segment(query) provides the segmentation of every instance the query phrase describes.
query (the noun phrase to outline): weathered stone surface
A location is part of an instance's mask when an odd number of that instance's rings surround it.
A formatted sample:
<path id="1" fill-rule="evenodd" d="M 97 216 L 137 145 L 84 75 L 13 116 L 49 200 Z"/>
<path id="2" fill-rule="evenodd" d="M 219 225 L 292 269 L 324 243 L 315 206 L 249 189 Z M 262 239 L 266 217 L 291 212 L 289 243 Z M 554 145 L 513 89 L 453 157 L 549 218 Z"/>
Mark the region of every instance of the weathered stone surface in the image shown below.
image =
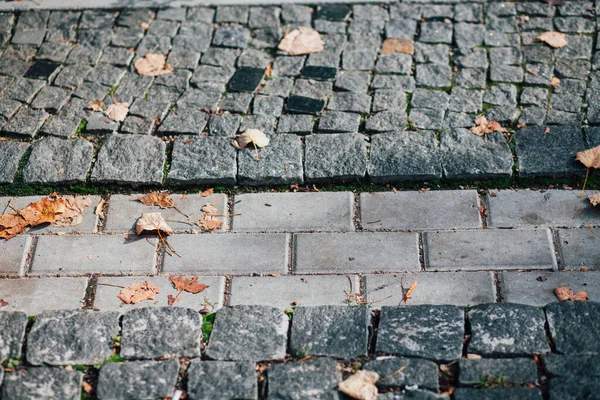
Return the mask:
<path id="1" fill-rule="evenodd" d="M 23 178 L 24 182 L 34 184 L 60 183 L 65 184 L 81 182 L 85 182 L 87 173 L 91 165 L 94 150 L 92 143 L 85 140 L 78 140 L 72 141 L 51 137 L 47 137 L 35 142 L 32 146 L 32 151 L 27 163 L 23 172 Z"/>
<path id="2" fill-rule="evenodd" d="M 287 232 L 302 231 L 354 231 L 354 225 L 352 220 L 354 203 L 354 198 L 351 192 L 323 192 L 319 193 L 272 193 L 242 194 L 235 197 L 234 202 L 233 232 L 258 232 L 281 231 Z M 313 204 L 319 204 L 319 208 L 314 208 Z"/>
<path id="3" fill-rule="evenodd" d="M 456 400 L 539 400 L 543 399 L 541 391 L 536 388 L 514 387 L 512 388 L 498 388 L 484 389 L 458 388 L 453 395 Z"/>
<path id="4" fill-rule="evenodd" d="M 28 369 L 5 374 L 4 382 L 0 393 L 3 399 L 10 400 L 34 400 L 42 398 L 50 398 L 76 400 L 81 398 L 83 377 L 83 373 L 76 371 L 69 371 L 59 368 L 28 368 Z"/>
<path id="5" fill-rule="evenodd" d="M 124 314 L 122 324 L 121 356 L 127 359 L 145 359 L 183 357 L 200 357 L 200 345 L 202 334 L 202 316 L 197 312 L 191 309 L 167 307 L 158 308 L 143 308 L 130 311 Z"/>
<path id="6" fill-rule="evenodd" d="M 388 134 L 374 135 L 371 139 L 370 161 L 368 167 L 368 173 L 372 181 L 382 183 L 402 181 L 437 179 L 441 178 L 441 168 L 439 152 L 436 144 L 435 133 L 431 131 L 415 132 L 402 131 Z"/>
<path id="7" fill-rule="evenodd" d="M 349 359 L 367 355 L 370 320 L 371 314 L 368 308 L 359 306 L 351 307 L 347 306 L 333 306 L 299 307 L 295 309 L 291 332 L 290 347 L 292 355 L 302 357 L 306 355 L 328 356 L 343 359 Z M 339 338 L 345 338 L 341 342 Z"/>
<path id="8" fill-rule="evenodd" d="M 592 398 L 597 394 L 600 389 L 600 384 L 597 377 L 577 376 L 579 377 L 563 377 L 551 379 L 549 385 L 549 391 L 551 398 L 564 399 Z"/>
<path id="9" fill-rule="evenodd" d="M 172 162 L 168 175 L 167 181 L 177 184 L 193 184 L 197 185 L 218 184 L 235 184 L 237 169 L 235 148 L 231 145 L 231 139 L 222 137 L 205 137 L 201 136 L 196 138 L 182 138 L 175 141 L 173 149 Z"/>
<path id="10" fill-rule="evenodd" d="M 450 270 L 512 269 L 558 269 L 552 241 L 551 232 L 547 229 L 536 229 L 534 230 L 491 230 L 469 231 L 448 231 L 426 232 L 423 239 L 425 252 L 425 263 L 427 271 Z"/>
<path id="11" fill-rule="evenodd" d="M 309 398 L 338 399 L 337 386 L 342 380 L 341 371 L 335 360 L 327 358 L 318 358 L 302 362 L 291 361 L 281 364 L 274 364 L 268 370 L 268 392 L 269 398 L 290 400 L 294 399 Z"/>
<path id="12" fill-rule="evenodd" d="M 289 320 L 286 314 L 276 308 L 261 306 L 237 306 L 219 310 L 216 315 L 211 336 L 206 351 L 206 356 L 212 359 L 219 360 L 248 361 L 277 360 L 284 359 L 286 352 L 287 336 Z"/>
<path id="13" fill-rule="evenodd" d="M 468 352 L 488 356 L 527 356 L 533 354 L 546 353 L 550 351 L 544 328 L 545 320 L 543 312 L 535 307 L 518 304 L 492 304 L 480 305 L 468 312 L 468 316 L 471 326 L 472 335 L 468 347 Z"/>
<path id="14" fill-rule="evenodd" d="M 382 306 L 399 306 L 407 303 L 411 305 L 420 304 L 470 306 L 478 304 L 494 302 L 496 298 L 496 291 L 493 273 L 484 271 L 480 272 L 455 272 L 449 273 L 431 272 L 411 272 L 403 274 L 382 274 L 366 275 L 365 288 L 367 302 L 376 301 L 373 307 L 378 308 Z M 402 294 L 408 287 L 413 280 L 418 281 L 418 287 L 411 295 L 409 299 L 404 303 Z"/>
<path id="15" fill-rule="evenodd" d="M 118 313 L 104 312 L 79 311 L 46 311 L 38 316 L 28 336 L 27 361 L 34 365 L 48 364 L 53 365 L 66 365 L 75 364 L 92 365 L 102 362 L 112 354 L 114 349 L 111 343 L 111 338 L 119 333 Z"/>
<path id="16" fill-rule="evenodd" d="M 364 177 L 367 167 L 367 143 L 364 136 L 359 134 L 333 134 L 329 135 L 312 135 L 305 138 L 305 171 L 307 182 L 347 181 L 361 179 Z M 332 151 L 333 147 L 338 150 Z"/>
<path id="17" fill-rule="evenodd" d="M 518 384 L 535 383 L 538 379 L 537 365 L 532 358 L 517 358 L 513 359 L 459 359 L 459 383 L 462 385 L 476 385 L 482 382 L 486 382 L 493 378 L 502 379 L 505 383 L 512 384 Z"/>
<path id="18" fill-rule="evenodd" d="M 96 163 L 91 176 L 92 180 L 101 183 L 122 183 L 135 185 L 146 184 L 161 184 L 163 177 L 163 165 L 166 157 L 165 155 L 166 145 L 161 139 L 149 136 L 123 135 L 114 134 L 108 136 L 102 145 L 98 154 Z"/>
<path id="19" fill-rule="evenodd" d="M 600 237 L 600 229 L 574 229 L 570 230 L 564 229 L 557 230 L 559 251 L 562 266 L 566 269 L 574 269 L 588 267 L 600 269 L 599 254 L 600 249 L 596 246 L 597 242 Z"/>
<path id="20" fill-rule="evenodd" d="M 231 398 L 250 399 L 254 400 L 258 398 L 258 389 L 256 372 L 254 363 L 250 362 L 205 361 L 200 362 L 192 362 L 188 370 L 188 392 L 191 398 L 215 398 L 222 397 Z"/>
<path id="21" fill-rule="evenodd" d="M 438 306 L 419 305 L 410 307 L 382 307 L 376 348 L 377 352 L 387 353 L 404 356 L 420 357 L 435 360 L 452 360 L 460 357 L 465 332 L 464 323 L 464 313 L 462 308 L 453 306 Z"/>
<path id="22" fill-rule="evenodd" d="M 179 361 L 175 359 L 163 361 L 148 361 L 117 363 L 107 363 L 100 369 L 97 392 L 100 398 L 125 400 L 135 398 L 164 398 L 172 395 L 177 381 L 179 366 Z"/>
<path id="23" fill-rule="evenodd" d="M 10 359 L 19 359 L 21 356 L 21 351 L 25 336 L 25 332 L 27 324 L 27 314 L 20 312 L 1 311 L 0 314 L 0 331 L 2 331 L 2 335 L 0 337 L 0 363 Z M 2 381 L 1 376 L 0 377 L 0 386 Z"/>
<path id="24" fill-rule="evenodd" d="M 28 149 L 29 145 L 25 143 L 13 142 L 6 141 L 4 142 L 0 142 L 0 184 L 9 183 L 13 182 L 19 166 L 20 161 L 24 153 Z"/>
<path id="25" fill-rule="evenodd" d="M 282 185 L 294 183 L 303 183 L 302 145 L 299 138 L 292 135 L 276 135 L 270 137 L 270 142 L 268 146 L 258 149 L 258 161 L 257 159 L 256 150 L 250 146 L 238 152 L 238 179 L 240 184 L 253 185 Z"/>
<path id="26" fill-rule="evenodd" d="M 49 115 L 43 110 L 37 110 L 30 108 L 22 107 L 17 113 L 2 129 L 2 133 L 9 135 L 30 137 L 31 138 L 35 136 Z"/>
<path id="27" fill-rule="evenodd" d="M 440 152 L 444 174 L 447 178 L 456 179 L 481 179 L 510 177 L 512 173 L 513 160 L 511 151 L 502 134 L 498 132 L 486 135 L 486 138 L 476 136 L 466 129 L 461 128 L 441 133 Z"/>
<path id="28" fill-rule="evenodd" d="M 50 278 L 46 279 L 6 279 L 0 280 L 0 292 L 2 292 L 2 298 L 9 304 L 3 308 L 3 311 L 20 311 L 30 315 L 36 315 L 46 310 L 79 309 L 82 307 L 82 302 L 88 282 L 88 278 Z"/>
<path id="29" fill-rule="evenodd" d="M 600 366 L 597 362 L 596 356 L 592 355 L 565 355 L 550 353 L 543 355 L 543 361 L 546 371 L 552 376 L 560 376 L 575 377 L 580 376 L 600 377 Z"/>
<path id="30" fill-rule="evenodd" d="M 599 337 L 600 333 L 600 303 L 592 302 L 561 302 L 550 304 L 546 308 L 546 315 L 548 322 L 551 338 L 555 346 L 557 352 L 569 355 L 588 354 L 596 354 L 600 353 L 600 342 Z"/>
<path id="31" fill-rule="evenodd" d="M 422 388 L 438 392 L 438 367 L 434 362 L 415 358 L 389 357 L 381 357 L 371 361 L 366 362 L 363 366 L 363 370 L 373 371 L 379 374 L 380 380 L 377 385 L 382 388 L 415 386 Z M 394 373 L 403 367 L 404 367 L 400 372 Z M 388 378 L 383 380 L 381 378 Z"/>

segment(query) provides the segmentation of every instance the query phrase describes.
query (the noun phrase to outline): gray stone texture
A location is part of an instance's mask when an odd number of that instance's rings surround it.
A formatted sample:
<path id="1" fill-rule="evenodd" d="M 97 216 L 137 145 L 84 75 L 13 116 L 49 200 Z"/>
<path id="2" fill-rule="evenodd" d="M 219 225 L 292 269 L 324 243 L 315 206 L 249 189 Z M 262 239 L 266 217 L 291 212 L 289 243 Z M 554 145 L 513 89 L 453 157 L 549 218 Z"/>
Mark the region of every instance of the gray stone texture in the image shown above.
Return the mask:
<path id="1" fill-rule="evenodd" d="M 2 334 L 0 337 L 0 363 L 12 359 L 20 359 L 21 357 L 22 346 L 24 341 L 27 324 L 27 315 L 22 312 L 16 312 L 2 311 L 0 314 L 0 327 Z M 0 377 L 0 385 L 1 383 L 1 375 Z"/>
<path id="2" fill-rule="evenodd" d="M 81 398 L 82 392 L 83 373 L 78 371 L 69 371 L 59 368 L 29 368 L 11 373 L 6 373 L 0 393 L 3 399 L 10 400 L 34 400 L 42 398 L 49 398 L 76 400 Z"/>
<path id="3" fill-rule="evenodd" d="M 303 183 L 303 169 L 302 156 L 303 152 L 300 139 L 292 135 L 274 135 L 269 137 L 270 141 L 269 145 L 263 148 L 256 150 L 250 146 L 238 152 L 238 183 L 252 186 L 257 185 L 283 185 L 297 183 Z"/>
<path id="4" fill-rule="evenodd" d="M 290 340 L 290 348 L 291 354 L 300 357 L 307 355 L 326 356 L 341 359 L 350 359 L 367 355 L 371 312 L 367 307 L 342 305 L 344 306 L 329 306 L 299 307 L 294 310 Z"/>
<path id="5" fill-rule="evenodd" d="M 367 167 L 367 144 L 365 136 L 358 134 L 333 134 L 329 135 L 310 135 L 305 140 L 305 161 L 304 165 L 306 178 L 307 182 L 326 182 L 360 180 L 364 178 Z M 330 151 L 334 148 L 340 151 Z"/>
<path id="6" fill-rule="evenodd" d="M 13 183 L 19 166 L 20 161 L 29 145 L 25 143 L 6 141 L 0 143 L 0 184 L 8 184 Z"/>
<path id="7" fill-rule="evenodd" d="M 28 336 L 27 347 L 27 361 L 34 365 L 68 365 L 75 364 L 92 365 L 103 362 L 112 354 L 114 349 L 110 339 L 119 333 L 118 313 L 86 311 L 88 310 L 46 311 L 38 316 Z"/>
<path id="8" fill-rule="evenodd" d="M 200 356 L 200 347 L 202 335 L 202 316 L 194 310 L 185 308 L 169 307 L 158 307 L 156 308 L 143 308 L 130 311 L 124 314 L 122 324 L 121 356 L 127 359 L 144 359 L 186 357 L 192 358 Z"/>
<path id="9" fill-rule="evenodd" d="M 337 386 L 342 380 L 342 375 L 339 367 L 335 360 L 328 358 L 318 358 L 301 362 L 289 361 L 285 363 L 272 365 L 267 371 L 268 377 L 268 392 L 269 398 L 278 399 L 298 399 L 307 398 L 336 399 L 340 397 L 337 391 Z"/>
<path id="10" fill-rule="evenodd" d="M 548 323 L 551 339 L 556 348 L 556 351 L 562 354 L 573 355 L 596 354 L 600 353 L 600 342 L 599 338 L 600 318 L 600 303 L 592 302 L 561 302 L 549 304 L 546 308 L 546 316 Z"/>
<path id="11" fill-rule="evenodd" d="M 532 358 L 516 358 L 512 359 L 461 359 L 459 362 L 459 381 L 461 385 L 476 385 L 494 378 L 501 379 L 508 384 L 517 384 L 536 383 L 538 379 L 537 365 Z"/>
<path id="12" fill-rule="evenodd" d="M 600 229 L 573 229 L 571 230 L 561 229 L 557 231 L 558 245 L 561 265 L 566 269 L 590 268 L 599 269 L 600 267 L 598 260 L 599 253 L 596 244 L 600 234 Z"/>
<path id="13" fill-rule="evenodd" d="M 281 360 L 285 357 L 289 322 L 286 314 L 276 308 L 261 306 L 237 306 L 219 310 L 216 315 L 211 336 L 206 351 L 206 356 L 211 359 L 220 360 L 243 361 L 252 361 Z"/>
<path id="14" fill-rule="evenodd" d="M 438 366 L 432 361 L 415 358 L 391 357 L 381 357 L 381 358 L 366 362 L 363 366 L 363 370 L 373 371 L 379 374 L 380 378 L 378 386 L 382 388 L 394 388 L 410 386 L 412 387 L 416 385 L 417 387 L 437 392 L 438 390 Z M 402 371 L 396 373 L 401 367 Z"/>
<path id="15" fill-rule="evenodd" d="M 81 308 L 88 282 L 88 278 L 64 278 L 28 279 L 8 279 L 0 280 L 0 290 L 2 293 L 2 298 L 9 304 L 3 308 L 4 311 L 20 311 L 30 315 L 37 315 L 46 310 L 79 309 Z"/>
<path id="16" fill-rule="evenodd" d="M 213 361 L 192 362 L 188 370 L 188 392 L 191 398 L 198 399 L 206 399 L 222 397 L 246 399 L 250 399 L 254 400 L 258 398 L 258 388 L 255 364 L 247 361 L 243 362 Z"/>
<path id="17" fill-rule="evenodd" d="M 458 388 L 453 395 L 456 400 L 473 400 L 477 399 L 482 400 L 504 400 L 508 399 L 513 400 L 542 400 L 543 398 L 541 391 L 537 388 L 517 387 L 511 387 L 507 388 L 493 388 L 484 390 L 479 388 Z"/>
<path id="18" fill-rule="evenodd" d="M 418 305 L 410 307 L 382 307 L 378 331 L 378 339 L 376 345 L 376 352 L 446 361 L 454 360 L 461 356 L 465 331 L 464 324 L 464 313 L 462 308 L 453 306 L 438 306 Z"/>

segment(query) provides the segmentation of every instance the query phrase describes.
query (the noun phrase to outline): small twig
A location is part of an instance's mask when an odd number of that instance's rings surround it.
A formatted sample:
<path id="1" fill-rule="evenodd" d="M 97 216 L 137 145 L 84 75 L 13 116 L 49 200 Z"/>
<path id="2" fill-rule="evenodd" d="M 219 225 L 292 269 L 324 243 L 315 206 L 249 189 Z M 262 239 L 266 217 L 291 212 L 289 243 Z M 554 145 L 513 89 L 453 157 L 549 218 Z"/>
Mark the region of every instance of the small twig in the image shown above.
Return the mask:
<path id="1" fill-rule="evenodd" d="M 407 368 L 404 366 L 402 366 L 390 374 L 381 379 L 379 379 L 379 382 L 383 381 L 401 372 Z"/>
<path id="2" fill-rule="evenodd" d="M 125 286 L 112 284 L 104 283 L 98 283 L 95 285 L 105 286 L 114 287 L 123 289 L 127 288 Z"/>
<path id="3" fill-rule="evenodd" d="M 192 226 L 193 226 L 193 224 L 189 222 L 183 221 L 172 219 L 165 219 L 165 221 L 172 222 L 180 223 L 185 224 Z"/>
<path id="4" fill-rule="evenodd" d="M 189 216 L 179 209 L 178 207 L 174 206 L 173 207 L 174 209 L 182 215 L 189 219 Z"/>
<path id="5" fill-rule="evenodd" d="M 573 216 L 573 219 L 575 219 L 587 209 L 585 208 L 583 209 Z"/>
<path id="6" fill-rule="evenodd" d="M 588 178 L 590 168 L 588 166 L 586 169 L 586 175 L 582 189 L 580 196 L 580 198 L 583 198 L 585 188 Z"/>
<path id="7" fill-rule="evenodd" d="M 259 156 L 258 149 L 253 139 L 252 142 L 252 143 L 254 147 L 256 155 L 256 157 L 255 157 L 257 161 L 259 160 Z"/>

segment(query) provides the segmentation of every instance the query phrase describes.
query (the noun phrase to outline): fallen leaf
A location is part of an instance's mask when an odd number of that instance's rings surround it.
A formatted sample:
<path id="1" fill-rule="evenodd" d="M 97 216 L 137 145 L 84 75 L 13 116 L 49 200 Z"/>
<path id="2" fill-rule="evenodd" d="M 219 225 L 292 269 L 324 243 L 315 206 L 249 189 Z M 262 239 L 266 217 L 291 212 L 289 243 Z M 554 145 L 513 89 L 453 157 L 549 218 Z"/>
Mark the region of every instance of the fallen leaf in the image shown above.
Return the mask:
<path id="1" fill-rule="evenodd" d="M 415 290 L 418 283 L 418 281 L 414 280 L 411 284 L 409 288 L 406 290 L 403 289 L 405 288 L 402 288 L 403 292 L 403 300 L 404 304 L 406 304 L 411 295 L 414 291 Z"/>
<path id="2" fill-rule="evenodd" d="M 92 202 L 90 196 L 79 197 L 71 196 L 63 196 L 59 197 L 65 202 L 65 211 L 57 216 L 54 223 L 58 226 L 75 226 L 83 222 L 83 213 L 85 208 L 91 206 Z"/>
<path id="3" fill-rule="evenodd" d="M 550 127 L 546 127 L 544 133 L 545 134 L 551 133 L 550 132 Z"/>
<path id="4" fill-rule="evenodd" d="M 538 39 L 546 43 L 554 48 L 561 48 L 567 46 L 568 43 L 566 39 L 566 35 L 562 33 L 558 32 L 545 32 L 538 36 Z"/>
<path id="5" fill-rule="evenodd" d="M 212 195 L 214 193 L 214 189 L 212 188 L 210 188 L 200 193 L 202 197 L 206 197 Z"/>
<path id="6" fill-rule="evenodd" d="M 588 168 L 600 168 L 600 146 L 596 146 L 596 147 L 576 153 L 576 160 L 580 161 L 584 165 Z"/>
<path id="7" fill-rule="evenodd" d="M 507 129 L 501 126 L 498 122 L 492 121 L 488 121 L 484 115 L 479 115 L 475 120 L 476 127 L 469 128 L 473 134 L 480 136 L 494 132 L 507 132 Z"/>
<path id="8" fill-rule="evenodd" d="M 150 26 L 149 25 L 147 22 L 142 22 L 141 21 L 140 26 L 143 30 L 148 30 Z"/>
<path id="9" fill-rule="evenodd" d="M 104 213 L 104 207 L 106 203 L 106 200 L 102 199 L 101 199 L 98 205 L 96 206 L 95 211 L 95 215 L 96 215 L 101 218 L 104 218 L 105 214 Z"/>
<path id="10" fill-rule="evenodd" d="M 596 193 L 589 196 L 588 197 L 588 198 L 593 206 L 596 206 L 600 204 L 600 193 Z"/>
<path id="11" fill-rule="evenodd" d="M 202 211 L 206 214 L 204 215 L 213 215 L 213 216 L 218 214 L 218 209 L 211 203 L 207 203 L 202 207 Z"/>
<path id="12" fill-rule="evenodd" d="M 378 391 L 375 385 L 380 376 L 376 372 L 364 370 L 360 370 L 349 377 L 338 385 L 338 391 L 354 399 L 361 400 L 373 400 L 377 398 Z"/>
<path id="13" fill-rule="evenodd" d="M 144 195 L 138 198 L 140 202 L 147 206 L 154 206 L 152 205 L 158 206 L 163 209 L 168 208 L 174 207 L 174 201 L 170 196 L 168 192 L 152 192 Z"/>
<path id="14" fill-rule="evenodd" d="M 242 149 L 246 147 L 252 143 L 255 147 L 259 147 L 261 148 L 267 146 L 269 143 L 269 139 L 266 134 L 261 131 L 257 129 L 248 129 L 240 134 L 236 135 L 232 143 L 233 146 L 238 149 Z"/>
<path id="15" fill-rule="evenodd" d="M 169 279 L 174 285 L 175 289 L 179 291 L 185 291 L 194 294 L 200 293 L 204 290 L 210 286 L 198 282 L 199 277 L 196 276 L 189 279 L 186 279 L 180 276 L 181 277 L 170 276 Z"/>
<path id="16" fill-rule="evenodd" d="M 173 297 L 170 293 L 167 297 L 168 303 L 169 306 L 173 306 L 175 302 L 176 302 L 180 301 L 179 297 Z"/>
<path id="17" fill-rule="evenodd" d="M 65 200 L 57 196 L 54 192 L 48 197 L 42 198 L 40 201 L 31 203 L 23 209 L 0 215 L 0 238 L 8 240 L 23 232 L 29 227 L 34 227 L 42 224 L 55 222 L 58 217 L 65 213 L 67 204 Z"/>
<path id="18" fill-rule="evenodd" d="M 273 69 L 272 63 L 270 63 L 267 67 L 265 72 L 265 76 L 267 77 L 271 77 Z"/>
<path id="19" fill-rule="evenodd" d="M 137 235 L 141 235 L 143 233 L 155 233 L 169 235 L 173 234 L 174 232 L 168 225 L 160 213 L 142 213 L 136 224 L 136 231 Z"/>
<path id="20" fill-rule="evenodd" d="M 466 358 L 469 359 L 473 359 L 478 360 L 482 359 L 482 356 L 477 354 L 468 353 Z"/>
<path id="21" fill-rule="evenodd" d="M 564 287 L 559 287 L 554 289 L 555 295 L 559 301 L 588 301 L 588 293 L 584 292 L 585 291 L 580 291 L 574 294 L 570 287 L 566 286 L 562 286 Z"/>
<path id="22" fill-rule="evenodd" d="M 122 289 L 117 296 L 120 299 L 126 304 L 136 304 L 142 301 L 149 300 L 153 300 L 155 295 L 159 293 L 160 291 L 159 287 L 155 285 L 148 281 L 143 282 L 145 283 L 133 282 L 130 286 Z"/>
<path id="23" fill-rule="evenodd" d="M 556 77 L 553 77 L 550 83 L 550 85 L 554 87 L 558 87 L 560 84 L 560 79 Z"/>
<path id="24" fill-rule="evenodd" d="M 100 100 L 95 100 L 90 104 L 85 106 L 84 108 L 87 109 L 95 111 L 102 111 L 103 102 Z"/>
<path id="25" fill-rule="evenodd" d="M 114 121 L 123 122 L 125 119 L 129 111 L 129 103 L 125 102 L 120 103 L 115 103 L 108 106 L 104 112 L 108 118 Z"/>
<path id="26" fill-rule="evenodd" d="M 82 387 L 85 392 L 88 393 L 92 392 L 93 388 L 88 382 L 83 381 L 82 383 Z"/>
<path id="27" fill-rule="evenodd" d="M 317 31 L 309 27 L 298 27 L 285 35 L 279 44 L 278 49 L 288 53 L 293 56 L 298 55 L 309 54 L 319 52 L 324 49 L 324 43 Z"/>
<path id="28" fill-rule="evenodd" d="M 9 303 L 3 299 L 0 299 L 0 305 L 1 307 L 5 307 L 9 305 Z"/>
<path id="29" fill-rule="evenodd" d="M 223 224 L 224 223 L 220 220 L 210 216 L 205 216 L 202 220 L 198 221 L 196 225 L 202 229 L 203 230 L 207 231 L 211 231 L 222 228 Z"/>
<path id="30" fill-rule="evenodd" d="M 166 56 L 163 54 L 156 54 L 148 53 L 142 58 L 137 59 L 134 64 L 138 74 L 146 76 L 160 76 L 168 74 L 172 72 L 173 70 L 172 66 L 166 63 Z"/>
<path id="31" fill-rule="evenodd" d="M 382 43 L 381 54 L 401 53 L 410 54 L 410 55 L 414 54 L 414 41 L 410 40 L 394 39 L 387 39 Z"/>

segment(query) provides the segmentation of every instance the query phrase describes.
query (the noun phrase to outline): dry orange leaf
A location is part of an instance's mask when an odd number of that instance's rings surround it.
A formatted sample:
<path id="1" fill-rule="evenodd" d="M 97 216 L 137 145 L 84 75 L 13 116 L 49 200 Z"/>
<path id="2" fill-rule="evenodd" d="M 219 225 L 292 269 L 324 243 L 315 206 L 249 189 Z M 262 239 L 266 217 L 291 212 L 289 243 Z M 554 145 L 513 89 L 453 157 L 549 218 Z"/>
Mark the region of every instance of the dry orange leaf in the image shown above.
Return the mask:
<path id="1" fill-rule="evenodd" d="M 566 35 L 562 33 L 558 32 L 546 32 L 537 37 L 538 39 L 546 43 L 554 48 L 561 48 L 567 46 L 568 43 L 566 39 Z"/>
<path id="2" fill-rule="evenodd" d="M 155 233 L 167 235 L 170 235 L 174 233 L 173 229 L 170 228 L 160 213 L 142 213 L 136 224 L 136 231 L 137 235 L 141 235 L 143 233 Z"/>
<path id="3" fill-rule="evenodd" d="M 106 200 L 102 199 L 101 199 L 98 205 L 96 206 L 95 211 L 95 215 L 96 215 L 101 218 L 102 218 L 105 216 L 104 211 L 104 207 L 106 203 Z"/>
<path id="4" fill-rule="evenodd" d="M 414 54 L 414 41 L 410 40 L 394 39 L 387 39 L 383 42 L 381 52 L 382 54 L 401 53 L 410 54 L 410 55 Z"/>
<path id="5" fill-rule="evenodd" d="M 67 204 L 65 200 L 57 196 L 54 192 L 48 197 L 43 198 L 38 202 L 33 202 L 21 210 L 17 210 L 6 214 L 0 215 L 0 237 L 8 240 L 25 231 L 28 227 L 32 227 L 47 223 L 54 223 L 58 217 L 67 211 Z"/>
<path id="6" fill-rule="evenodd" d="M 65 211 L 57 216 L 55 220 L 55 225 L 60 226 L 75 226 L 79 224 L 83 221 L 83 214 L 85 207 L 89 207 L 92 204 L 90 196 L 81 197 L 69 196 L 61 196 L 61 199 L 65 201 Z"/>
<path id="7" fill-rule="evenodd" d="M 1 307 L 5 307 L 9 305 L 9 303 L 3 299 L 0 299 L 0 305 Z"/>
<path id="8" fill-rule="evenodd" d="M 126 304 L 136 304 L 142 301 L 149 300 L 154 300 L 155 294 L 158 294 L 160 291 L 159 287 L 155 285 L 148 281 L 143 282 L 145 283 L 133 282 L 130 286 L 122 289 L 117 296 L 120 299 Z"/>
<path id="9" fill-rule="evenodd" d="M 203 219 L 198 222 L 197 221 L 197 226 L 206 231 L 211 231 L 222 228 L 223 224 L 224 223 L 220 220 L 210 216 L 205 216 Z"/>
<path id="10" fill-rule="evenodd" d="M 404 304 L 406 304 L 411 295 L 414 291 L 415 290 L 418 283 L 418 281 L 414 280 L 411 284 L 409 288 L 406 290 L 403 288 L 402 287 L 403 292 L 403 300 Z"/>
<path id="11" fill-rule="evenodd" d="M 286 34 L 279 44 L 278 49 L 288 53 L 293 56 L 298 55 L 309 54 L 319 52 L 324 49 L 324 43 L 317 31 L 309 27 L 299 27 Z"/>
<path id="12" fill-rule="evenodd" d="M 179 291 L 185 291 L 194 294 L 200 293 L 204 290 L 210 286 L 198 282 L 198 277 L 196 276 L 189 279 L 186 279 L 180 276 L 181 277 L 170 276 L 169 279 L 174 285 L 175 289 Z"/>
<path id="13" fill-rule="evenodd" d="M 555 77 L 553 77 L 550 83 L 550 85 L 554 87 L 558 87 L 559 86 L 561 81 L 560 80 L 559 78 Z"/>
<path id="14" fill-rule="evenodd" d="M 559 301 L 588 301 L 588 293 L 582 291 L 578 291 L 575 295 L 569 286 L 564 286 L 560 287 L 554 289 L 555 295 Z"/>
<path id="15" fill-rule="evenodd" d="M 588 168 L 600 168 L 600 146 L 596 146 L 596 147 L 576 153 L 576 160 L 580 161 L 584 165 Z"/>
<path id="16" fill-rule="evenodd" d="M 100 100 L 95 100 L 90 104 L 85 106 L 84 108 L 87 109 L 95 111 L 102 111 L 103 102 Z"/>
<path id="17" fill-rule="evenodd" d="M 494 132 L 507 132 L 507 129 L 501 126 L 498 122 L 492 121 L 488 121 L 484 115 L 479 115 L 475 120 L 476 127 L 469 128 L 473 134 L 480 136 Z"/>
<path id="18" fill-rule="evenodd" d="M 588 198 L 593 206 L 596 206 L 600 204 L 600 193 L 595 193 L 595 194 L 588 196 Z"/>
<path id="19" fill-rule="evenodd" d="M 375 384 L 379 378 L 379 376 L 376 372 L 364 370 L 359 370 L 338 385 L 338 390 L 344 394 L 354 399 L 361 400 L 373 400 L 377 398 L 378 390 Z"/>
<path id="20" fill-rule="evenodd" d="M 202 211 L 206 214 L 204 215 L 217 215 L 218 211 L 218 209 L 211 203 L 207 203 L 202 207 Z"/>
<path id="21" fill-rule="evenodd" d="M 172 66 L 166 63 L 166 56 L 163 54 L 156 54 L 148 53 L 142 58 L 137 59 L 134 64 L 138 74 L 146 76 L 160 76 L 168 74 L 172 72 L 173 70 Z"/>
<path id="22" fill-rule="evenodd" d="M 175 296 L 175 297 L 170 294 L 167 296 L 168 304 L 169 306 L 173 306 L 175 302 L 176 302 L 180 301 L 179 297 Z"/>
<path id="23" fill-rule="evenodd" d="M 152 192 L 139 197 L 138 200 L 146 206 L 151 206 L 155 205 L 161 208 L 169 208 L 174 207 L 174 201 L 170 196 L 168 192 Z"/>
<path id="24" fill-rule="evenodd" d="M 200 193 L 202 197 L 206 197 L 212 195 L 214 193 L 214 189 L 212 188 L 210 188 Z"/>
<path id="25" fill-rule="evenodd" d="M 123 122 L 125 119 L 129 111 L 129 103 L 125 102 L 120 103 L 115 103 L 108 106 L 104 112 L 108 118 L 114 121 Z"/>

